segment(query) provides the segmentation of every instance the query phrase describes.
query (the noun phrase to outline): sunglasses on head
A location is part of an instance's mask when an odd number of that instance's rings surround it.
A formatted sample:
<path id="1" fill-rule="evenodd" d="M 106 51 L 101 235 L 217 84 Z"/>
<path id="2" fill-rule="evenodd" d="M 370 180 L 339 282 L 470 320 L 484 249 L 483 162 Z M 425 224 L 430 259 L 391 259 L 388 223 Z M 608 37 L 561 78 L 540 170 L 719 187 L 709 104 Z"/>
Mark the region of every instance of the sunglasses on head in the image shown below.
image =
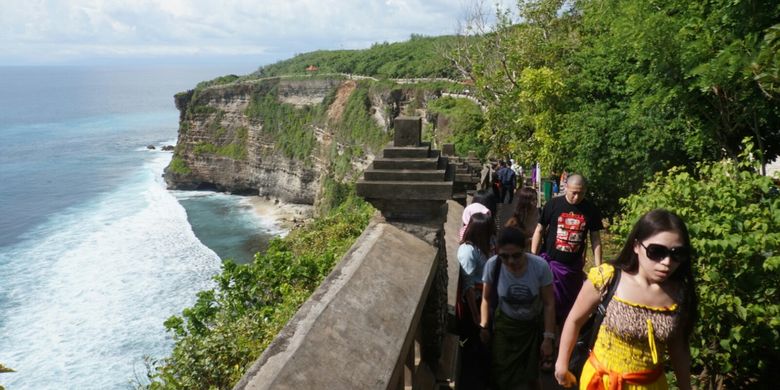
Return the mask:
<path id="1" fill-rule="evenodd" d="M 690 251 L 688 247 L 677 247 L 671 248 L 658 244 L 650 244 L 646 246 L 640 242 L 639 243 L 645 250 L 648 258 L 653 261 L 661 261 L 668 257 L 672 260 L 678 262 L 683 262 L 688 260 L 690 256 Z"/>
<path id="2" fill-rule="evenodd" d="M 514 253 L 497 253 L 498 257 L 505 261 L 509 261 L 511 259 L 520 260 L 523 256 L 523 252 L 516 252 Z"/>

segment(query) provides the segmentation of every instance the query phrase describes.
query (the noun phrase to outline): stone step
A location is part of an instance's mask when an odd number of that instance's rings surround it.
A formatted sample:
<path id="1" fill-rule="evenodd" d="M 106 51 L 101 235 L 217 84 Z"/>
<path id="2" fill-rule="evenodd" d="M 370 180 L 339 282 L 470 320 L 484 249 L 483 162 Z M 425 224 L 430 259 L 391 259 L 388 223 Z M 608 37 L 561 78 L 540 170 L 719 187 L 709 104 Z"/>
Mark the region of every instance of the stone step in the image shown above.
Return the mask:
<path id="1" fill-rule="evenodd" d="M 457 172 L 456 171 L 455 180 L 456 182 L 477 183 L 479 182 L 479 177 L 476 177 L 470 174 L 461 174 Z"/>
<path id="2" fill-rule="evenodd" d="M 408 181 L 368 181 L 361 179 L 356 183 L 356 191 L 359 196 L 367 198 L 394 200 L 449 200 L 452 194 L 453 182 L 430 182 Z"/>
<path id="3" fill-rule="evenodd" d="M 408 169 L 396 170 L 385 170 L 369 169 L 364 172 L 364 179 L 367 181 L 445 181 L 445 170 L 412 170 Z"/>
<path id="4" fill-rule="evenodd" d="M 384 158 L 382 159 L 375 159 L 371 167 L 376 170 L 400 170 L 404 169 L 417 170 L 437 170 L 439 158 L 398 158 L 390 159 Z"/>
<path id="5" fill-rule="evenodd" d="M 429 154 L 430 150 L 430 146 L 410 147 L 399 147 L 392 146 L 386 147 L 383 151 L 383 158 L 427 158 L 431 156 Z"/>

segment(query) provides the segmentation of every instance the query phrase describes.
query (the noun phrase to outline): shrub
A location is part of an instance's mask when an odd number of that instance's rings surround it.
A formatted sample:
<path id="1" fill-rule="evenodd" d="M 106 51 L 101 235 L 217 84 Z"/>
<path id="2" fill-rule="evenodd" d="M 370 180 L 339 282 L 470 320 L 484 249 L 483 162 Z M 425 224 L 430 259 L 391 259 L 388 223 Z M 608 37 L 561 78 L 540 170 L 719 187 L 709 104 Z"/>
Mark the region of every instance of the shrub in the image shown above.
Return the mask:
<path id="1" fill-rule="evenodd" d="M 185 162 L 182 158 L 178 156 L 174 156 L 171 161 L 168 168 L 174 173 L 184 175 L 191 174 L 191 169 L 187 166 Z"/>
<path id="2" fill-rule="evenodd" d="M 318 219 L 282 239 L 273 239 L 266 253 L 257 253 L 253 263 L 241 265 L 226 260 L 221 274 L 215 276 L 216 286 L 211 290 L 199 292 L 196 304 L 184 310 L 182 315 L 169 318 L 165 323 L 176 344 L 170 356 L 159 361 L 148 359 L 149 370 L 147 376 L 151 383 L 146 386 L 151 389 L 229 389 L 240 379 L 246 369 L 263 351 L 363 231 L 373 212 L 371 206 L 355 196 L 354 192 L 326 216 Z"/>
<path id="3" fill-rule="evenodd" d="M 694 176 L 679 168 L 672 169 L 666 174 L 659 174 L 638 193 L 621 201 L 624 213 L 616 225 L 616 231 L 624 237 L 641 214 L 655 208 L 665 208 L 676 213 L 686 221 L 696 254 L 695 275 L 698 285 L 699 319 L 691 345 L 694 368 L 699 380 L 710 388 L 744 388 L 769 387 L 772 375 L 776 375 L 780 358 L 780 293 L 780 199 L 777 188 L 770 178 L 760 175 L 757 163 L 749 158 L 753 145 L 745 143 L 745 151 L 737 161 L 729 160 L 699 165 Z"/>

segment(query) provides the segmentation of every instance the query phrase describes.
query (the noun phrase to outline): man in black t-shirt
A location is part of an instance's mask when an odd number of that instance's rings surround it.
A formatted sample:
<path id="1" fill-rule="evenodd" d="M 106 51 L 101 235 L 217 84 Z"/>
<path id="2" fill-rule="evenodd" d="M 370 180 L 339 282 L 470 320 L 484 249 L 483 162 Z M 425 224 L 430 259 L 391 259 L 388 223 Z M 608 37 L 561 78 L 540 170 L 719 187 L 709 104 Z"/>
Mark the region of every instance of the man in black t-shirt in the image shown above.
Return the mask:
<path id="1" fill-rule="evenodd" d="M 586 237 L 590 235 L 595 264 L 599 265 L 602 259 L 600 235 L 599 231 L 603 229 L 600 212 L 592 203 L 585 199 L 586 183 L 582 175 L 573 175 L 568 178 L 566 195 L 554 198 L 547 202 L 542 211 L 532 239 L 531 253 L 539 254 L 543 236 L 544 238 L 544 250 L 541 256 L 547 260 L 555 278 L 553 284 L 556 303 L 556 319 L 558 324 L 562 325 L 575 300 L 584 281 L 584 252 L 586 244 Z"/>

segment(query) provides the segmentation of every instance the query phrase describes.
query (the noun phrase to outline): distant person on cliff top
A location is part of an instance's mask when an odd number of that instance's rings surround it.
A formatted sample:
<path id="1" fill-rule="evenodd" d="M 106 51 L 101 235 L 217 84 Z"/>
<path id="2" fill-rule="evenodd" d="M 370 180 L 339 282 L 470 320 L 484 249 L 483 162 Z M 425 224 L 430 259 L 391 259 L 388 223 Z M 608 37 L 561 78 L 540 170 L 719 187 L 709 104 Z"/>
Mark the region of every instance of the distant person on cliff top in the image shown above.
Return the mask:
<path id="1" fill-rule="evenodd" d="M 558 324 L 562 324 L 569 312 L 582 286 L 584 279 L 583 269 L 584 265 L 585 238 L 590 235 L 595 265 L 600 265 L 602 261 L 602 251 L 599 231 L 603 229 L 601 213 L 585 196 L 587 187 L 585 180 L 581 175 L 575 174 L 568 177 L 568 186 L 565 196 L 553 198 L 545 204 L 539 219 L 532 241 L 532 253 L 539 254 L 548 261 L 554 276 L 554 288 L 556 304 L 556 319 Z M 544 239 L 544 251 L 540 249 Z"/>

